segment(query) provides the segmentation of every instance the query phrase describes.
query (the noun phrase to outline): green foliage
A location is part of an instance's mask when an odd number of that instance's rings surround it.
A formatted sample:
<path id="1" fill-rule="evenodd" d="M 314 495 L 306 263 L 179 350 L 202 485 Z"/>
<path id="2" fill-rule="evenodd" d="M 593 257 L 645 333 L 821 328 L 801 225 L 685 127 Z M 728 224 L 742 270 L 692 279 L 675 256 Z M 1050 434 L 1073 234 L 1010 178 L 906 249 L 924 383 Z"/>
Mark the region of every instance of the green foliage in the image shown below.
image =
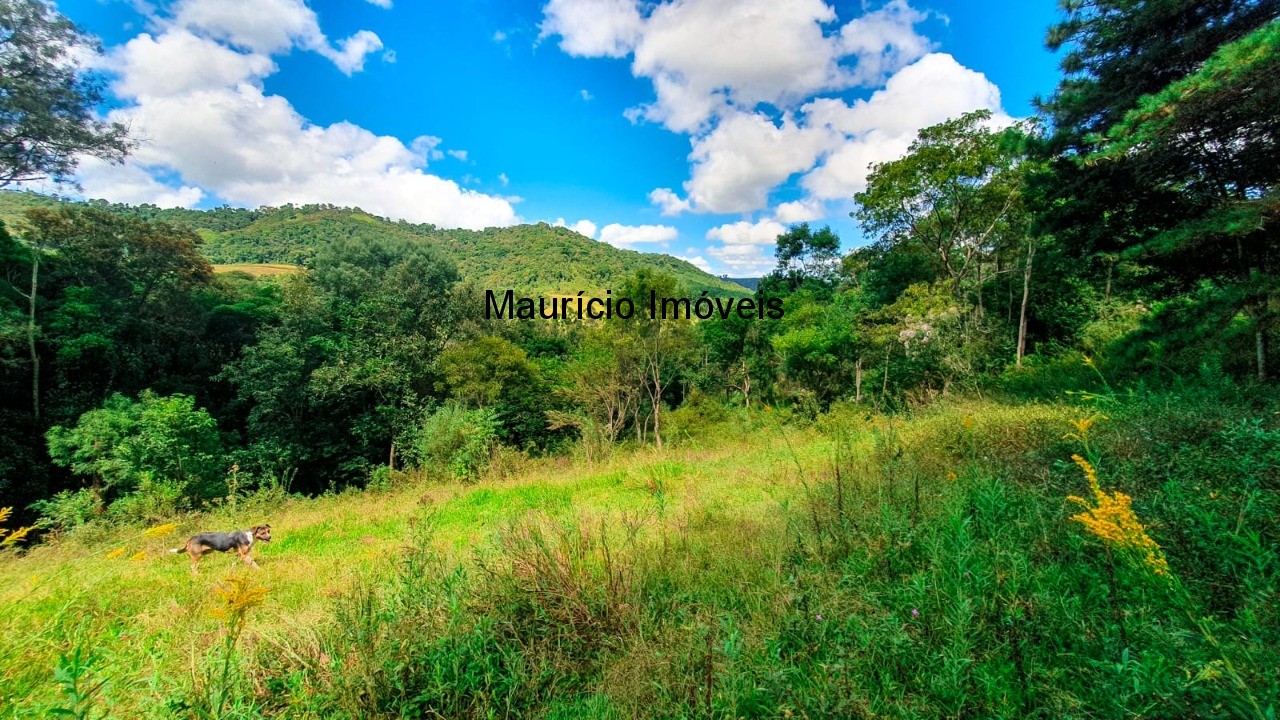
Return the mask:
<path id="1" fill-rule="evenodd" d="M 793 290 L 801 286 L 808 279 L 829 283 L 835 274 L 839 256 L 840 242 L 838 236 L 827 226 L 813 232 L 808 223 L 799 223 L 777 237 L 775 253 L 778 263 L 774 275 L 785 280 Z"/>
<path id="2" fill-rule="evenodd" d="M 871 363 L 872 345 L 869 332 L 862 320 L 868 310 L 858 293 L 839 293 L 827 303 L 815 302 L 811 294 L 803 291 L 788 298 L 789 310 L 785 315 L 777 334 L 772 337 L 773 348 L 779 354 L 782 377 L 812 394 L 823 407 L 851 390 L 860 382 L 859 369 L 864 363 L 869 367 Z"/>
<path id="3" fill-rule="evenodd" d="M 452 397 L 467 406 L 476 407 L 498 404 L 503 398 L 512 396 L 535 380 L 537 369 L 528 359 L 526 352 L 518 346 L 500 337 L 488 336 L 450 346 L 443 351 L 440 358 L 440 371 Z"/>
<path id="4" fill-rule="evenodd" d="M 162 397 L 147 390 L 135 401 L 118 394 L 111 396 L 101 408 L 84 413 L 73 427 L 54 426 L 48 433 L 49 454 L 55 463 L 90 479 L 99 497 L 108 497 L 122 515 L 140 519 L 158 519 L 172 513 L 179 504 L 212 497 L 221 487 L 221 442 L 215 421 L 204 409 L 195 407 L 194 397 L 178 395 Z M 59 514 L 51 520 L 62 525 L 84 515 L 86 499 L 81 494 L 62 496 L 46 508 Z"/>
<path id="5" fill-rule="evenodd" d="M 707 274 L 686 262 L 667 255 L 623 250 L 544 223 L 482 230 L 444 229 L 375 217 L 359 210 L 323 205 L 287 206 L 251 210 L 225 207 L 204 211 L 121 205 L 94 201 L 91 206 L 115 214 L 146 221 L 167 223 L 199 231 L 207 244 L 205 253 L 216 263 L 285 263 L 310 267 L 322 247 L 337 242 L 360 244 L 392 240 L 434 246 L 454 263 L 463 277 L 480 288 L 511 289 L 530 295 L 616 290 L 622 280 L 642 268 L 671 274 L 695 294 L 705 290 L 724 295 L 746 295 L 743 286 Z M 48 201 L 36 201 L 21 193 L 4 193 L 0 195 L 0 219 L 20 214 L 8 209 L 15 205 L 49 205 Z"/>
<path id="6" fill-rule="evenodd" d="M 82 156 L 89 155 L 106 160 L 118 160 L 131 149 L 123 124 L 102 121 L 96 111 L 103 99 L 101 79 L 84 71 L 80 58 L 99 49 L 98 43 L 49 5 L 39 0 L 4 0 L 0 2 L 0 137 L 5 138 L 0 148 L 0 188 L 16 182 L 50 179 L 62 183 L 71 178 Z"/>
<path id="7" fill-rule="evenodd" d="M 1057 135 L 1045 151 L 1059 153 L 1040 200 L 1041 226 L 1060 234 L 1083 256 L 1100 251 L 1157 269 L 1162 285 L 1145 282 L 1144 295 L 1163 300 L 1182 294 L 1203 296 L 1203 281 L 1225 287 L 1215 300 L 1231 297 L 1252 322 L 1254 376 L 1266 379 L 1275 313 L 1276 246 L 1273 222 L 1277 176 L 1273 160 L 1280 128 L 1275 122 L 1277 17 L 1280 2 L 1218 0 L 1209 3 L 1184 1 L 1147 5 L 1108 1 L 1068 6 L 1068 18 L 1050 33 L 1051 46 L 1071 48 L 1063 62 L 1067 75 L 1045 107 L 1053 120 Z M 1201 336 L 1205 326 L 1176 333 Z M 1195 325 L 1195 312 L 1185 316 Z"/>
<path id="8" fill-rule="evenodd" d="M 89 488 L 83 488 L 76 490 L 64 490 L 48 498 L 36 501 L 31 507 L 41 515 L 40 526 L 65 532 L 85 524 L 102 515 L 104 510 L 102 500 L 98 492 Z"/>
<path id="9" fill-rule="evenodd" d="M 252 504 L 299 520 L 271 550 L 335 563 L 276 566 L 284 608 L 251 646 L 238 647 L 244 613 L 223 624 L 222 651 L 179 689 L 159 670 L 131 711 L 146 715 L 167 692 L 169 714 L 347 717 L 1274 717 L 1279 700 L 1280 444 L 1272 366 L 1280 310 L 1276 239 L 1277 0 L 1137 2 L 1069 2 L 1049 44 L 1066 49 L 1063 83 L 1043 107 L 1049 136 L 1030 124 L 998 129 L 990 112 L 974 112 L 922 130 L 905 157 L 875 167 L 853 213 L 874 244 L 841 257 L 837 232 L 798 224 L 777 238 L 778 266 L 754 295 L 783 301 L 782 319 L 649 320 L 648 298 L 746 293 L 670 257 L 628 253 L 546 224 L 470 231 L 401 223 L 326 205 L 198 211 L 0 196 L 0 489 L 35 498 L 45 526 L 63 531 L 94 520 L 152 520 L 261 482 Z M 44 665 L 0 664 L 6 686 L 40 685 L 81 624 L 145 647 L 148 668 L 186 664 L 154 648 L 206 633 L 189 614 L 99 600 L 141 578 L 164 583 L 172 567 L 117 563 L 125 546 L 80 554 L 83 531 L 37 554 L 41 563 L 70 547 L 76 576 L 46 593 L 28 565 L 0 566 L 17 604 L 0 629 L 3 658 L 44 653 Z M 475 299 L 484 287 L 535 295 L 584 291 L 634 300 L 639 313 L 629 321 L 515 322 L 485 320 Z M 364 569 L 340 592 L 332 579 L 400 544 L 406 499 L 424 494 L 440 514 L 412 528 L 395 566 Z M 303 267 L 285 276 L 213 275 L 205 254 L 221 261 L 286 261 Z M 57 667 L 75 714 L 94 694 L 74 657 Z M 308 493 L 364 482 L 375 492 L 283 501 L 292 478 Z M 319 594 L 335 598 L 326 621 L 307 603 Z M 1134 547 L 1156 549 L 1162 563 L 1132 562 Z M 203 603 L 195 590 L 174 597 L 181 608 Z M 246 519 L 230 502 L 212 519 Z M 437 520 L 456 534 L 433 543 Z M 972 400 L 993 392 L 1020 404 Z M 474 484 L 422 485 L 442 476 Z"/>
<path id="10" fill-rule="evenodd" d="M 1065 18 L 1049 30 L 1046 43 L 1054 50 L 1066 49 L 1061 65 L 1065 75 L 1055 93 L 1042 106 L 1061 135 L 1076 142 L 1090 133 L 1104 133 L 1136 106 L 1141 96 L 1159 92 L 1175 81 L 1198 70 L 1215 50 L 1274 20 L 1280 7 L 1274 0 L 1177 0 L 1154 5 L 1139 5 L 1121 0 L 1088 3 L 1074 2 L 1063 6 Z"/>
<path id="11" fill-rule="evenodd" d="M 95 665 L 99 664 L 99 659 L 77 646 L 71 653 L 60 656 L 59 662 L 54 671 L 54 680 L 61 688 L 65 703 L 49 711 L 50 716 L 69 718 L 73 720 L 90 720 L 107 717 L 105 711 L 98 711 L 99 697 L 107 683 L 105 679 L 94 682 Z"/>
<path id="12" fill-rule="evenodd" d="M 410 461 L 419 467 L 431 472 L 446 473 L 455 480 L 474 481 L 486 470 L 497 443 L 498 430 L 496 414 L 490 409 L 467 410 L 458 405 L 447 404 L 426 415 L 421 424 L 412 434 L 409 447 Z"/>
<path id="13" fill-rule="evenodd" d="M 990 111 L 977 111 L 922 130 L 904 158 L 873 166 L 866 191 L 856 194 L 857 209 L 852 213 L 866 233 L 888 246 L 918 243 L 925 248 L 933 262 L 939 263 L 935 272 L 950 279 L 956 288 L 978 270 L 984 255 L 1007 233 L 1019 234 L 1017 204 L 1019 200 L 1019 179 L 1015 171 L 1021 151 L 1020 127 L 998 132 L 989 129 Z"/>

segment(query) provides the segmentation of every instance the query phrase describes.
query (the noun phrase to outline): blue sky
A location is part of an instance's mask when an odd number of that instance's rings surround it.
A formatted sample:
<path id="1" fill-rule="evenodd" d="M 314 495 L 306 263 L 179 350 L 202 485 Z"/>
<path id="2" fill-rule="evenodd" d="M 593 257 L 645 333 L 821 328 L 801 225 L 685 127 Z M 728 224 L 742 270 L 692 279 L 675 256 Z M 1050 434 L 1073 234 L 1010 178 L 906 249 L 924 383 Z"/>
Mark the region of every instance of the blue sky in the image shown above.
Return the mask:
<path id="1" fill-rule="evenodd" d="M 817 0 L 575 0 L 427 2 L 420 0 L 132 0 L 62 0 L 58 9 L 104 41 L 104 56 L 90 60 L 110 77 L 112 116 L 127 122 L 145 142 L 125 167 L 85 162 L 79 179 L 86 195 L 125 202 L 199 207 L 314 202 L 361 206 L 377 214 L 448 226 L 477 227 L 535 221 L 561 222 L 612 245 L 681 256 L 714 272 L 752 276 L 768 268 L 776 231 L 798 220 L 831 225 L 850 247 L 863 241 L 847 213 L 871 163 L 900 155 L 918 128 L 984 106 L 1002 123 L 1030 114 L 1032 97 L 1052 91 L 1058 75 L 1056 58 L 1042 47 L 1045 30 L 1057 15 L 1053 0 L 969 2 L 930 0 L 830 4 Z"/>

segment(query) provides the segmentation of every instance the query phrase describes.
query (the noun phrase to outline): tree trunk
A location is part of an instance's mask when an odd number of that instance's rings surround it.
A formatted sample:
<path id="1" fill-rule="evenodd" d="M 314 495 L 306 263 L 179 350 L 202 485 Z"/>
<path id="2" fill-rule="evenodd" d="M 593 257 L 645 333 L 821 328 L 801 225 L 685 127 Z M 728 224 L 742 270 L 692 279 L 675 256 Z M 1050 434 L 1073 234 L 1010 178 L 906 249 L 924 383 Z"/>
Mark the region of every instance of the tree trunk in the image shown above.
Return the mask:
<path id="1" fill-rule="evenodd" d="M 985 312 L 983 297 L 983 283 L 982 264 L 980 258 L 977 267 L 977 318 L 984 318 Z"/>
<path id="2" fill-rule="evenodd" d="M 886 349 L 886 355 L 882 389 L 882 398 L 887 396 L 887 386 L 889 375 L 889 362 L 892 345 L 889 345 Z"/>
<path id="3" fill-rule="evenodd" d="M 40 260 L 40 251 L 38 246 L 33 243 L 32 248 L 32 268 L 29 301 L 28 336 L 28 343 L 32 369 L 31 375 L 32 389 L 32 403 L 33 415 L 37 420 L 40 416 L 40 403 L 39 386 L 40 364 L 36 341 L 36 315 L 37 307 L 38 275 Z"/>
<path id="4" fill-rule="evenodd" d="M 1016 355 L 1016 366 L 1021 367 L 1023 358 L 1025 354 L 1027 326 L 1027 313 L 1030 281 L 1032 277 L 1033 260 L 1035 248 L 1034 241 L 1029 237 L 1024 267 L 1024 279 L 1020 313 L 1018 337 Z"/>
<path id="5" fill-rule="evenodd" d="M 1256 371 L 1257 379 L 1261 382 L 1265 382 L 1267 378 L 1266 359 L 1266 337 L 1265 330 L 1259 326 L 1255 331 Z"/>
<path id="6" fill-rule="evenodd" d="M 1112 284 L 1112 279 L 1115 262 L 1115 259 L 1109 259 L 1104 294 L 1104 302 L 1108 302 L 1110 297 Z"/>
<path id="7" fill-rule="evenodd" d="M 661 400 L 660 397 L 655 402 L 653 408 L 653 426 L 655 443 L 658 450 L 662 450 L 662 438 L 660 432 L 660 427 L 659 420 Z"/>
<path id="8" fill-rule="evenodd" d="M 862 397 L 861 389 L 863 376 L 863 360 L 861 356 L 859 356 L 856 361 L 855 368 L 855 402 L 860 404 Z"/>

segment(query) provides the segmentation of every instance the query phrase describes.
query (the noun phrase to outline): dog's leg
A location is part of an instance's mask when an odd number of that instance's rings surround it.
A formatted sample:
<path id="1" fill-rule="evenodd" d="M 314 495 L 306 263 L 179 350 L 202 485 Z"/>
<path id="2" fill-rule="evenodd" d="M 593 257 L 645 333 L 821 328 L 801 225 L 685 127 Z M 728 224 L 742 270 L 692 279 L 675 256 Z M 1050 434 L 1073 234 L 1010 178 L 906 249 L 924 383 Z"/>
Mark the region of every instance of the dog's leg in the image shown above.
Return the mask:
<path id="1" fill-rule="evenodd" d="M 245 564 L 250 565 L 256 569 L 260 569 L 260 568 L 250 555 L 250 548 L 246 548 L 242 549 L 238 549 L 238 553 L 240 554 L 241 558 Z"/>
<path id="2" fill-rule="evenodd" d="M 189 546 L 186 548 L 191 560 L 190 570 L 193 576 L 198 576 L 198 567 L 197 569 L 198 562 L 203 553 Z"/>

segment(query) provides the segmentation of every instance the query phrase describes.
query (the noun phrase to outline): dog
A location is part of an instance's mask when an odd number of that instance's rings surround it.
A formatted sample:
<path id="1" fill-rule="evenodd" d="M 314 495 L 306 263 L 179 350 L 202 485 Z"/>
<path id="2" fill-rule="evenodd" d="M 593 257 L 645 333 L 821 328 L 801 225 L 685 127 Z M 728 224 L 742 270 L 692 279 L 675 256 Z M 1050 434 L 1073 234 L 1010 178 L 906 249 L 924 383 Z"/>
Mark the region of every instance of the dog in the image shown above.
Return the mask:
<path id="1" fill-rule="evenodd" d="M 175 554 L 185 552 L 190 556 L 192 573 L 196 575 L 198 561 L 205 554 L 211 551 L 223 552 L 236 551 L 244 563 L 250 565 L 256 569 L 261 569 L 249 554 L 256 541 L 270 542 L 272 538 L 270 524 L 264 524 L 247 530 L 230 532 L 204 532 L 192 536 L 183 547 L 171 549 L 170 552 Z"/>

